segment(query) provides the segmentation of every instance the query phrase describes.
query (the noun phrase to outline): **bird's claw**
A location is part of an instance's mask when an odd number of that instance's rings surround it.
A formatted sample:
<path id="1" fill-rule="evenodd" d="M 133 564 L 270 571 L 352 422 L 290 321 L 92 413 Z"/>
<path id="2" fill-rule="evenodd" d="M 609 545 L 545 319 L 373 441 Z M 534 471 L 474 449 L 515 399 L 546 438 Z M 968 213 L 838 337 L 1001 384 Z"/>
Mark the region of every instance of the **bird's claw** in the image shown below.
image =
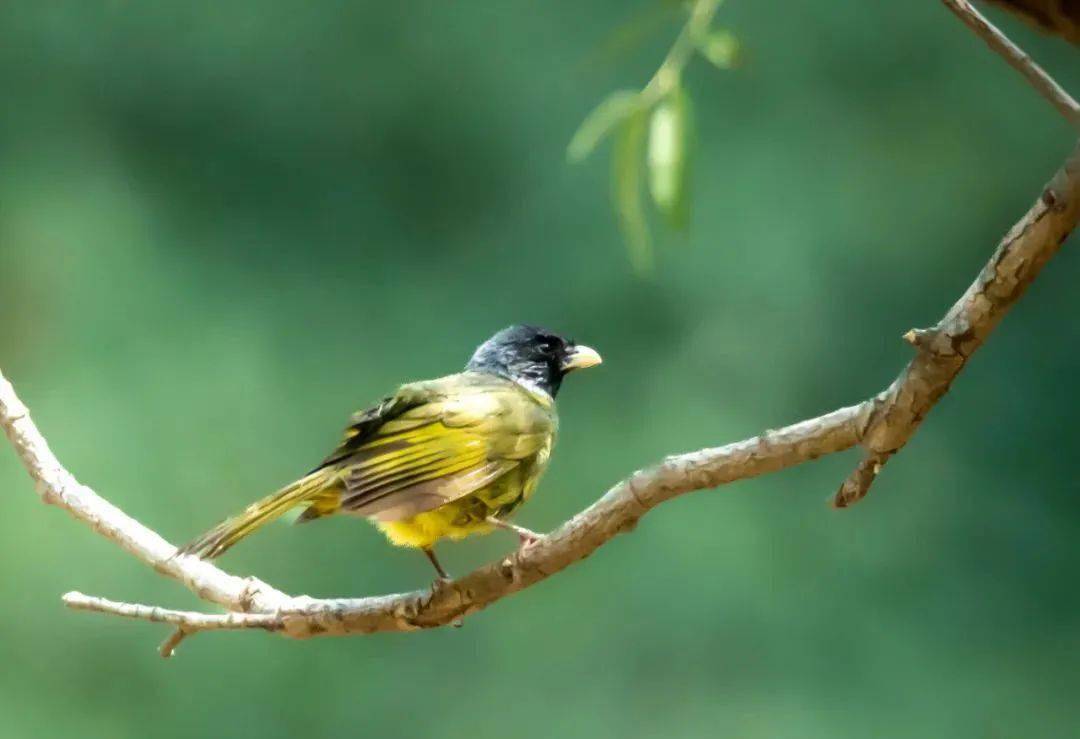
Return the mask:
<path id="1" fill-rule="evenodd" d="M 540 542 L 543 537 L 543 535 L 532 532 L 520 531 L 522 532 L 518 532 L 519 540 L 519 550 L 525 549 Z"/>
<path id="2" fill-rule="evenodd" d="M 519 551 L 537 543 L 545 536 L 528 529 L 492 516 L 486 520 L 492 525 L 515 533 L 519 539 Z"/>

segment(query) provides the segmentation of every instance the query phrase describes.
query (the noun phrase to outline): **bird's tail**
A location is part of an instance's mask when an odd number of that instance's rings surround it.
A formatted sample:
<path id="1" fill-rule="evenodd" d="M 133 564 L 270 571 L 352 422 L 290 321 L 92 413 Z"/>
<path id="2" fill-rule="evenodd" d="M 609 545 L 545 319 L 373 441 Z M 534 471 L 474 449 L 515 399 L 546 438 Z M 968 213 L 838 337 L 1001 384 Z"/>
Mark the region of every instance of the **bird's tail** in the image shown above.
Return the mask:
<path id="1" fill-rule="evenodd" d="M 225 520 L 179 550 L 183 554 L 190 554 L 207 559 L 216 558 L 242 539 L 296 506 L 328 494 L 333 471 L 320 469 L 245 508 L 241 513 Z"/>

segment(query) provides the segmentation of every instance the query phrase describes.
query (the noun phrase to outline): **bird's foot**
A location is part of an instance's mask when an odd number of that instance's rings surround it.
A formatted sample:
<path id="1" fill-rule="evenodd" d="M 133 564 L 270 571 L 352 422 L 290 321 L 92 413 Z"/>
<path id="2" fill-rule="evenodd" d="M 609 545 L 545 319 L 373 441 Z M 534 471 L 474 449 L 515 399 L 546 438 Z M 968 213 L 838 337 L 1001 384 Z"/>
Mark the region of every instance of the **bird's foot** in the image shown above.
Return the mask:
<path id="1" fill-rule="evenodd" d="M 492 516 L 487 519 L 489 523 L 499 528 L 514 532 L 519 537 L 519 550 L 537 543 L 544 537 L 544 535 L 506 521 L 496 518 Z"/>
<path id="2" fill-rule="evenodd" d="M 432 548 L 428 547 L 421 549 L 424 553 L 437 572 L 437 577 L 433 585 L 433 590 L 437 590 L 440 586 L 444 586 L 452 580 L 452 579 L 441 564 Z"/>
<path id="3" fill-rule="evenodd" d="M 516 532 L 519 538 L 519 550 L 524 549 L 537 543 L 543 538 L 543 535 L 526 529 L 520 529 Z"/>

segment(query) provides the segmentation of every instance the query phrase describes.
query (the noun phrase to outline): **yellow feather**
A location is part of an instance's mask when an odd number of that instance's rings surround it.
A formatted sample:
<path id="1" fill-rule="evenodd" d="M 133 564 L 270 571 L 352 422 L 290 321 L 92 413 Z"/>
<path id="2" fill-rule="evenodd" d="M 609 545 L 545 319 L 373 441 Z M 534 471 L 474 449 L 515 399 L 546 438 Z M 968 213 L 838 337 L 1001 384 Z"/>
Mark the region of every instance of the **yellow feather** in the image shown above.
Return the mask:
<path id="1" fill-rule="evenodd" d="M 438 540 L 445 538 L 459 540 L 473 534 L 489 533 L 494 528 L 484 521 L 471 520 L 464 514 L 469 502 L 455 501 L 432 510 L 398 521 L 376 521 L 375 524 L 393 545 L 420 548 L 432 547 Z"/>
<path id="2" fill-rule="evenodd" d="M 360 493 L 387 488 L 379 491 L 378 498 L 402 488 L 441 477 L 447 477 L 453 474 L 481 464 L 484 460 L 483 454 L 475 454 L 470 456 L 462 456 L 444 457 L 426 465 L 393 470 L 391 474 L 373 482 L 364 479 L 363 483 L 356 487 L 356 493 Z"/>

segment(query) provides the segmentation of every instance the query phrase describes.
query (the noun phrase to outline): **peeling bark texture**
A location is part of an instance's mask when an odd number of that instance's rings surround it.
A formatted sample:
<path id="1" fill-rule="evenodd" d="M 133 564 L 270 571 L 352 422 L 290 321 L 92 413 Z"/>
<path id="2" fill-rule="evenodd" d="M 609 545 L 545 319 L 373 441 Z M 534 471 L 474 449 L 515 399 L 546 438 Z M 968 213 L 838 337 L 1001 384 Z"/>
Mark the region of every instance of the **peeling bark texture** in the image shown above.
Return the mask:
<path id="1" fill-rule="evenodd" d="M 1080 0 L 989 0 L 992 4 L 1010 11 L 1049 34 L 1056 35 L 1076 45 L 1080 45 Z"/>
<path id="2" fill-rule="evenodd" d="M 916 348 L 916 355 L 890 387 L 871 401 L 873 408 L 860 443 L 868 449 L 868 456 L 844 483 L 834 499 L 835 507 L 845 507 L 863 498 L 885 462 L 908 441 L 929 410 L 948 389 L 956 376 L 1076 226 L 1080 213 L 1080 146 L 1080 142 L 1028 212 L 1006 235 L 990 260 L 967 290 L 937 325 L 930 329 L 910 331 L 903 337 Z"/>
<path id="3" fill-rule="evenodd" d="M 173 625 L 177 629 L 159 648 L 168 658 L 184 638 L 199 631 L 259 629 L 297 638 L 424 629 L 459 623 L 462 618 L 549 577 L 591 554 L 616 535 L 630 531 L 649 510 L 675 496 L 777 471 L 862 444 L 867 453 L 833 498 L 835 507 L 845 507 L 863 498 L 887 461 L 904 446 L 971 357 L 1077 225 L 1080 214 L 1080 142 L 1024 217 L 1008 232 L 973 283 L 934 328 L 910 331 L 903 337 L 917 350 L 914 357 L 887 390 L 864 402 L 735 443 L 667 457 L 657 465 L 634 473 L 555 531 L 500 560 L 453 581 L 437 584 L 429 590 L 361 598 L 321 599 L 286 594 L 257 579 L 232 576 L 211 563 L 180 553 L 173 545 L 77 481 L 57 460 L 9 381 L 0 373 L 0 423 L 45 503 L 62 508 L 163 575 L 179 581 L 201 599 L 225 607 L 227 614 L 209 614 L 112 601 L 73 592 L 63 596 L 68 607 Z M 1061 88 L 964 0 L 942 0 L 1065 114 L 1076 105 Z M 1003 4 L 1011 5 L 1050 5 L 1075 20 L 1077 2 Z"/>

